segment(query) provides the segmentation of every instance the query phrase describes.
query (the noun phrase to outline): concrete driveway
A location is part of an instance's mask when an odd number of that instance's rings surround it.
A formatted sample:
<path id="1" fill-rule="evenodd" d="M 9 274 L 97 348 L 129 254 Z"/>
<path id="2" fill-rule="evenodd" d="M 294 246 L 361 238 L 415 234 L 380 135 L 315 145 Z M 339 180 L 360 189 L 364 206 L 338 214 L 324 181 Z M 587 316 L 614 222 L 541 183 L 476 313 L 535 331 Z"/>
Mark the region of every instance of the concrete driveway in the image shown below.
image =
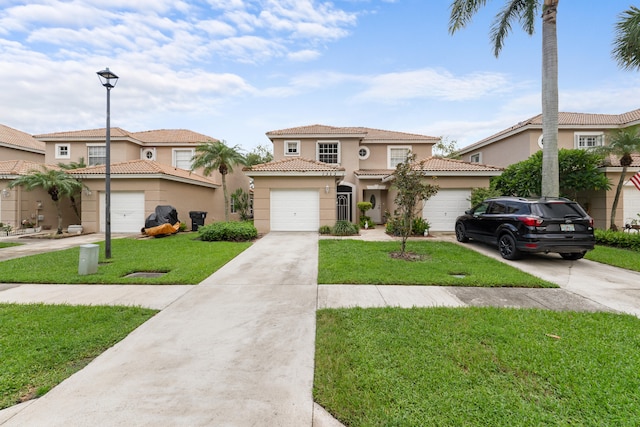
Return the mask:
<path id="1" fill-rule="evenodd" d="M 565 290 L 613 310 L 640 316 L 640 273 L 614 267 L 583 259 L 576 261 L 565 261 L 557 254 L 531 254 L 518 261 L 509 261 L 502 258 L 495 247 L 477 242 L 470 242 L 462 245 L 548 281 L 557 284 Z"/>

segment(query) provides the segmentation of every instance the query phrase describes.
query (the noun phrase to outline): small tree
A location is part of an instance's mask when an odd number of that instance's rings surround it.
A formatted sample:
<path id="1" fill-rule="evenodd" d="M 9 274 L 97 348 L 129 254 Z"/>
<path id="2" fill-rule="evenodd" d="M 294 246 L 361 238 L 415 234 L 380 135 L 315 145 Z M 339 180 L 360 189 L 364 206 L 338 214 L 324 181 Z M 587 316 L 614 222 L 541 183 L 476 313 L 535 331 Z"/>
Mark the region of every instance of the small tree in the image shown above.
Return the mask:
<path id="1" fill-rule="evenodd" d="M 373 228 L 373 223 L 370 217 L 366 215 L 366 211 L 372 209 L 372 202 L 358 202 L 356 207 L 360 210 L 360 215 L 359 224 L 361 228 L 365 228 L 365 223 L 367 223 L 367 228 Z"/>
<path id="2" fill-rule="evenodd" d="M 44 168 L 43 171 L 32 169 L 28 174 L 15 179 L 9 183 L 9 189 L 18 186 L 23 186 L 25 190 L 30 191 L 36 188 L 42 188 L 49 194 L 56 208 L 58 220 L 57 234 L 62 234 L 62 213 L 60 205 L 60 198 L 69 197 L 80 192 L 84 185 L 78 180 L 64 171 Z"/>
<path id="3" fill-rule="evenodd" d="M 242 189 L 243 188 L 238 188 L 235 192 L 231 194 L 231 199 L 233 200 L 235 208 L 239 213 L 240 218 L 242 221 L 246 221 L 250 219 L 250 212 L 249 214 L 250 206 L 250 199 L 249 194 Z"/>
<path id="4" fill-rule="evenodd" d="M 273 161 L 273 155 L 269 149 L 263 145 L 259 145 L 246 155 L 246 166 L 251 166 L 259 164 L 267 163 Z"/>
<path id="5" fill-rule="evenodd" d="M 415 163 L 416 155 L 410 152 L 404 162 L 398 164 L 394 173 L 393 187 L 397 190 L 397 194 L 394 200 L 400 220 L 401 249 L 400 256 L 404 256 L 406 249 L 406 242 L 408 238 L 412 233 L 412 226 L 414 218 L 424 202 L 437 193 L 438 186 L 424 183 L 424 162 Z"/>
<path id="6" fill-rule="evenodd" d="M 458 154 L 457 141 L 453 140 L 449 141 L 448 137 L 443 136 L 433 147 L 434 153 L 434 157 L 438 157 L 456 159 L 460 159 L 460 155 Z"/>

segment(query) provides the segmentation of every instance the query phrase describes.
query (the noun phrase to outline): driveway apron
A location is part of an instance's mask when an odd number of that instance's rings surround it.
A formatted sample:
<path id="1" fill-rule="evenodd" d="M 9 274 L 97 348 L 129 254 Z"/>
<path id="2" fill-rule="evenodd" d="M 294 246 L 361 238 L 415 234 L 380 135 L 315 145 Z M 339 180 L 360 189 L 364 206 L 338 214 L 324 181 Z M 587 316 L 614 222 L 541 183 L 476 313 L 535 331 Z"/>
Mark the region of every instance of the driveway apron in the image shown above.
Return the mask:
<path id="1" fill-rule="evenodd" d="M 270 233 L 117 344 L 41 398 L 29 403 L 3 424 L 7 426 L 124 426 L 295 426 L 312 425 L 313 407 L 312 391 L 316 301 L 317 297 L 317 233 Z"/>

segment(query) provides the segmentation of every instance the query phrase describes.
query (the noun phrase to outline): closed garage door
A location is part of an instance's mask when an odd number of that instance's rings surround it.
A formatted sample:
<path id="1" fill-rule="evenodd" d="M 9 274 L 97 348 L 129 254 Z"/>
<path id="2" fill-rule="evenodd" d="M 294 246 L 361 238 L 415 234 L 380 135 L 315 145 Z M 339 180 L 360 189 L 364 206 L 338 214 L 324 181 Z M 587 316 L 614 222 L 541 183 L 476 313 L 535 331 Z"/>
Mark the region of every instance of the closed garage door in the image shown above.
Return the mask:
<path id="1" fill-rule="evenodd" d="M 437 194 L 426 201 L 423 210 L 423 218 L 431 224 L 431 231 L 454 231 L 456 218 L 470 208 L 470 203 L 468 199 L 470 198 L 471 190 L 467 189 L 440 189 Z"/>
<path id="2" fill-rule="evenodd" d="M 145 203 L 144 192 L 111 192 L 111 232 L 132 233 L 139 232 L 144 227 L 145 217 L 144 205 Z M 105 232 L 106 219 L 105 218 L 105 192 L 100 192 L 100 231 Z"/>
<path id="3" fill-rule="evenodd" d="M 271 190 L 270 197 L 270 229 L 273 231 L 317 231 L 319 227 L 319 194 L 317 190 Z"/>
<path id="4" fill-rule="evenodd" d="M 624 211 L 623 216 L 624 224 L 628 223 L 632 219 L 640 220 L 638 216 L 640 212 L 640 191 L 630 182 L 623 187 L 623 191 Z"/>

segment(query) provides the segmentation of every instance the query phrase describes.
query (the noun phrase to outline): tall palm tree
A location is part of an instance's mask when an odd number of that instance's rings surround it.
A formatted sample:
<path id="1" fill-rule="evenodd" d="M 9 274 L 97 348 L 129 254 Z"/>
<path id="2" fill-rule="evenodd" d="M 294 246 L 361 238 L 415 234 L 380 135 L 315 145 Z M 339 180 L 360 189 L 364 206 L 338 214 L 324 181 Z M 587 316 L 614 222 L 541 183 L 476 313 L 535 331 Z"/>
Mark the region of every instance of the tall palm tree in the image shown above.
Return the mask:
<path id="1" fill-rule="evenodd" d="M 226 175 L 233 171 L 233 167 L 239 164 L 243 166 L 246 162 L 245 158 L 240 152 L 240 146 L 229 147 L 223 142 L 218 141 L 214 142 L 207 142 L 196 147 L 196 153 L 193 158 L 192 171 L 199 168 L 203 168 L 203 172 L 205 176 L 209 176 L 215 170 L 219 171 L 222 177 L 225 215 L 225 221 L 229 221 L 229 200 L 226 182 Z"/>
<path id="2" fill-rule="evenodd" d="M 18 186 L 22 186 L 25 190 L 30 191 L 36 188 L 42 188 L 49 194 L 56 208 L 58 219 L 58 223 L 57 234 L 62 234 L 62 211 L 59 203 L 61 198 L 68 197 L 81 191 L 84 185 L 74 177 L 63 171 L 44 168 L 44 171 L 36 170 L 30 170 L 28 174 L 18 177 L 9 183 L 9 189 Z"/>
<path id="3" fill-rule="evenodd" d="M 514 20 L 518 20 L 524 30 L 530 35 L 534 34 L 535 20 L 542 5 L 542 103 L 543 135 L 542 196 L 557 197 L 559 193 L 558 138 L 558 64 L 556 20 L 558 0 L 506 0 L 506 5 L 497 15 L 490 31 L 490 37 L 494 47 L 494 54 L 497 58 L 504 45 L 504 40 L 511 30 L 511 25 Z M 449 28 L 451 34 L 466 26 L 477 11 L 486 4 L 488 0 L 452 0 Z"/>
<path id="4" fill-rule="evenodd" d="M 626 176 L 628 167 L 632 164 L 633 160 L 631 155 L 635 153 L 640 153 L 640 125 L 636 125 L 628 128 L 615 130 L 609 136 L 609 144 L 598 148 L 598 151 L 604 155 L 613 155 L 618 158 L 622 169 L 619 181 L 617 185 L 615 194 L 611 210 L 610 221 L 610 229 L 617 230 L 615 222 L 616 216 L 616 212 L 620 196 Z"/>
<path id="5" fill-rule="evenodd" d="M 640 9 L 631 5 L 629 10 L 625 11 L 620 15 L 620 19 L 615 26 L 615 31 L 613 55 L 617 61 L 619 66 L 624 69 L 640 69 Z"/>

